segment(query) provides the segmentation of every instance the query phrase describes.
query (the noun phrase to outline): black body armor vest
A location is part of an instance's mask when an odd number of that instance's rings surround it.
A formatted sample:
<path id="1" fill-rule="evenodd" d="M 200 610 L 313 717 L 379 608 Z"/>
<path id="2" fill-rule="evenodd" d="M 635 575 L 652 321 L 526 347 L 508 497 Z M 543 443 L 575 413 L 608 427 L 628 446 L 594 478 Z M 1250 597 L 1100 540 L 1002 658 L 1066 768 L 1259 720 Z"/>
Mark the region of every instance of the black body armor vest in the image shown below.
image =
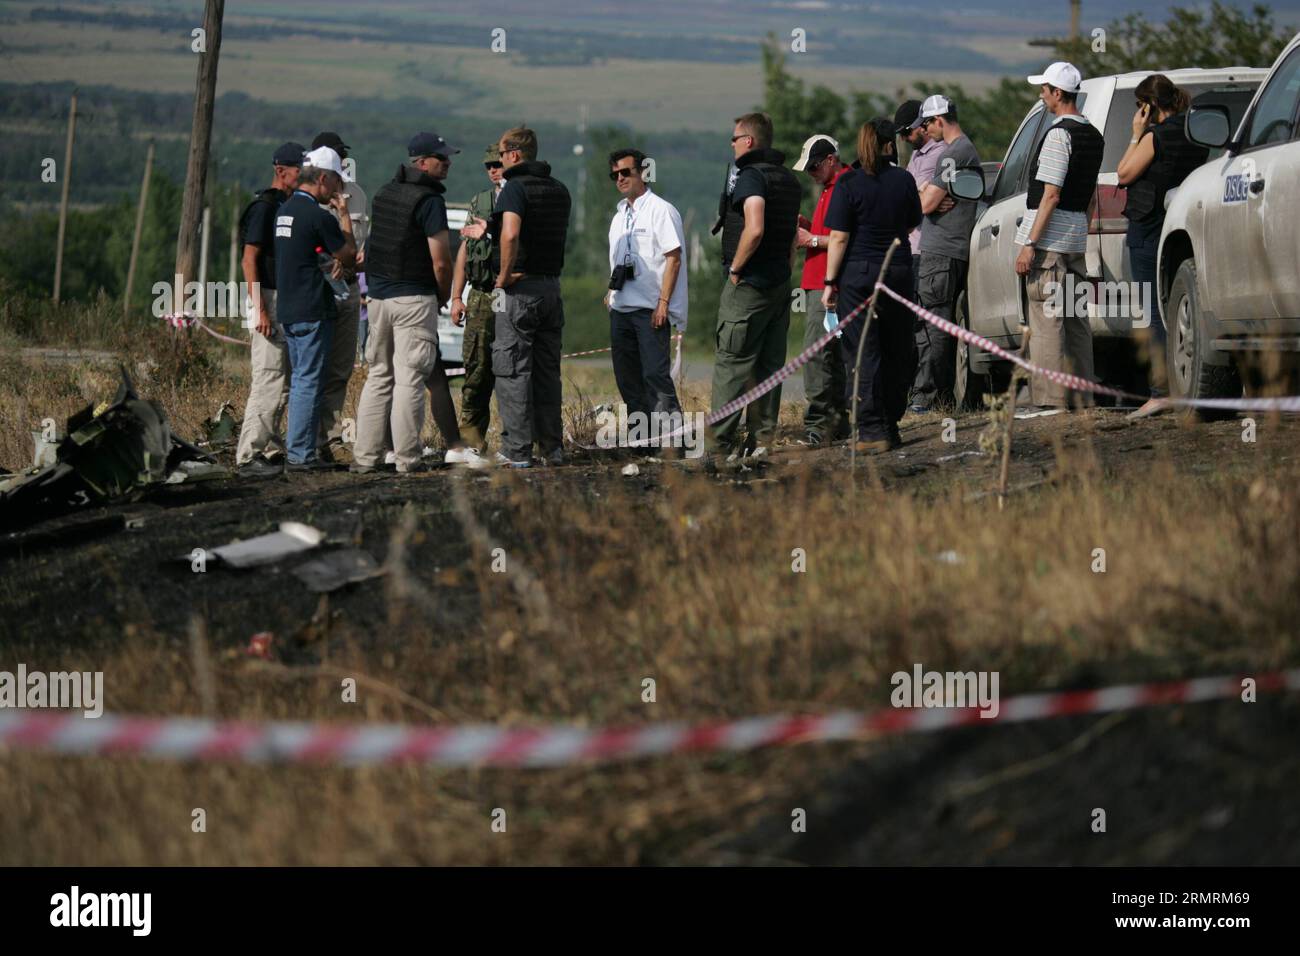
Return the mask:
<path id="1" fill-rule="evenodd" d="M 763 176 L 765 192 L 764 234 L 758 246 L 749 262 L 788 260 L 795 235 L 802 195 L 798 181 L 792 172 L 784 166 L 784 155 L 772 149 L 757 149 L 740 157 L 736 164 L 740 171 L 752 167 Z M 744 226 L 744 213 L 731 203 L 731 191 L 724 189 L 719 206 L 719 215 L 722 226 L 722 257 L 724 265 L 729 265 L 734 258 Z"/>
<path id="2" fill-rule="evenodd" d="M 1050 129 L 1062 129 L 1070 136 L 1071 154 L 1065 182 L 1061 188 L 1061 196 L 1058 208 L 1064 211 L 1086 212 L 1096 189 L 1104 148 L 1104 137 L 1091 123 L 1061 118 Z M 1027 209 L 1036 209 L 1040 206 L 1045 184 L 1032 175 L 1027 198 Z M 1036 171 L 1043 146 L 1046 140 L 1046 135 L 1036 150 L 1030 166 L 1031 171 Z"/>
<path id="3" fill-rule="evenodd" d="M 567 187 L 551 176 L 551 167 L 545 162 L 533 160 L 523 162 L 504 171 L 504 178 L 510 182 L 518 182 L 524 189 L 526 211 L 522 218 L 518 248 L 513 265 L 513 271 L 539 276 L 559 276 L 563 269 L 571 200 Z M 499 238 L 502 212 L 493 211 L 493 236 Z"/>
<path id="4" fill-rule="evenodd" d="M 1166 193 L 1181 184 L 1192 171 L 1207 161 L 1209 149 L 1190 141 L 1185 134 L 1185 114 L 1177 114 L 1154 126 L 1151 131 L 1154 139 L 1154 160 L 1143 175 L 1127 187 L 1127 199 L 1124 215 L 1131 220 L 1144 223 L 1157 223 L 1164 219 Z"/>
<path id="5" fill-rule="evenodd" d="M 389 279 L 437 285 L 426 235 L 415 217 L 416 207 L 428 196 L 441 194 L 446 190 L 441 182 L 413 167 L 401 165 L 393 180 L 383 186 L 374 198 L 370 233 L 367 241 L 365 270 L 367 274 Z"/>

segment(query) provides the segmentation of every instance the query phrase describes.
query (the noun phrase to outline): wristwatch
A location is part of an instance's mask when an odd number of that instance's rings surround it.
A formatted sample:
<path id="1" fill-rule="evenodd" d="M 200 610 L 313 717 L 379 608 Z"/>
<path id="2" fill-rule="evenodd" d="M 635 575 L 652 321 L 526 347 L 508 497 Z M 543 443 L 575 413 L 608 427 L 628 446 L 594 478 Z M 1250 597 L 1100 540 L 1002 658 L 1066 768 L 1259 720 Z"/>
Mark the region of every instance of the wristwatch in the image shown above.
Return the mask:
<path id="1" fill-rule="evenodd" d="M 829 287 L 834 287 L 838 285 L 838 280 L 836 279 L 828 278 L 824 280 L 824 286 Z"/>
<path id="2" fill-rule="evenodd" d="M 814 248 L 819 248 L 819 238 L 816 234 L 811 237 L 811 246 Z"/>

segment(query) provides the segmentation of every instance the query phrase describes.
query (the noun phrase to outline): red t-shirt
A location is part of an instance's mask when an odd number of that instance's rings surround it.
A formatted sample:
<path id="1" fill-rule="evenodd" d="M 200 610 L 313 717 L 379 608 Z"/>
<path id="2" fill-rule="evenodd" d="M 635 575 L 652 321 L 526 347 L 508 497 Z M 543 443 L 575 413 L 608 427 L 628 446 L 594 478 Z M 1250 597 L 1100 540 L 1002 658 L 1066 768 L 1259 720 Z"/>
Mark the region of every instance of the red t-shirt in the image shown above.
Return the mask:
<path id="1" fill-rule="evenodd" d="M 802 274 L 801 287 L 805 290 L 821 290 L 824 286 L 826 267 L 827 242 L 819 242 L 819 248 L 805 247 L 805 263 Z M 813 235 L 829 236 L 830 230 L 824 226 L 824 222 L 834 188 L 840 177 L 851 168 L 843 165 L 822 191 L 815 209 L 810 231 Z"/>

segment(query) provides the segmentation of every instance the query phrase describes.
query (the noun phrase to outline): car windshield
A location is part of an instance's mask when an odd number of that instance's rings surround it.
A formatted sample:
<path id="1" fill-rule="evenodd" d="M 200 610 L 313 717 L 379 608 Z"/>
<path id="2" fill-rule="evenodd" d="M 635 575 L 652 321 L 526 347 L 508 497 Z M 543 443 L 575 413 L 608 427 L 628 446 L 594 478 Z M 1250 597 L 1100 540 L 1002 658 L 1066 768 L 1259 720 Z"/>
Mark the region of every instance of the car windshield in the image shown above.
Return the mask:
<path id="1" fill-rule="evenodd" d="M 1132 120 L 1136 109 L 1135 88 L 1115 89 L 1104 132 L 1105 144 L 1101 172 L 1115 172 L 1132 136 Z M 1195 106 L 1213 104 L 1228 107 L 1231 121 L 1230 128 L 1236 130 L 1259 84 L 1255 82 L 1235 83 L 1186 83 L 1182 86 L 1190 95 Z M 1210 152 L 1209 160 L 1222 154 L 1221 148 Z"/>

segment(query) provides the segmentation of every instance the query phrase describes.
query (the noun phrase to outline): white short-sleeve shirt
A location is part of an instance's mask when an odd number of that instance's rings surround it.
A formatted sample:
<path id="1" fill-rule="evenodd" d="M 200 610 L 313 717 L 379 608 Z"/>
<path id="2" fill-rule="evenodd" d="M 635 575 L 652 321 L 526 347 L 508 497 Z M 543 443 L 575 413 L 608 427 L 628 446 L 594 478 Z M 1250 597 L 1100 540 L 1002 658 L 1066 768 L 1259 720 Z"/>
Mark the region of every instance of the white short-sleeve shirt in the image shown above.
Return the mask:
<path id="1" fill-rule="evenodd" d="M 609 229 L 609 258 L 611 271 L 629 255 L 634 268 L 634 277 L 626 281 L 622 289 L 611 292 L 611 308 L 617 311 L 628 312 L 640 309 L 655 310 L 660 296 L 666 265 L 666 254 L 674 250 L 682 250 L 682 263 L 669 304 L 669 321 L 678 332 L 686 329 L 688 308 L 687 267 L 683 227 L 680 215 L 674 206 L 648 189 L 631 205 L 626 198 L 619 201 Z"/>

